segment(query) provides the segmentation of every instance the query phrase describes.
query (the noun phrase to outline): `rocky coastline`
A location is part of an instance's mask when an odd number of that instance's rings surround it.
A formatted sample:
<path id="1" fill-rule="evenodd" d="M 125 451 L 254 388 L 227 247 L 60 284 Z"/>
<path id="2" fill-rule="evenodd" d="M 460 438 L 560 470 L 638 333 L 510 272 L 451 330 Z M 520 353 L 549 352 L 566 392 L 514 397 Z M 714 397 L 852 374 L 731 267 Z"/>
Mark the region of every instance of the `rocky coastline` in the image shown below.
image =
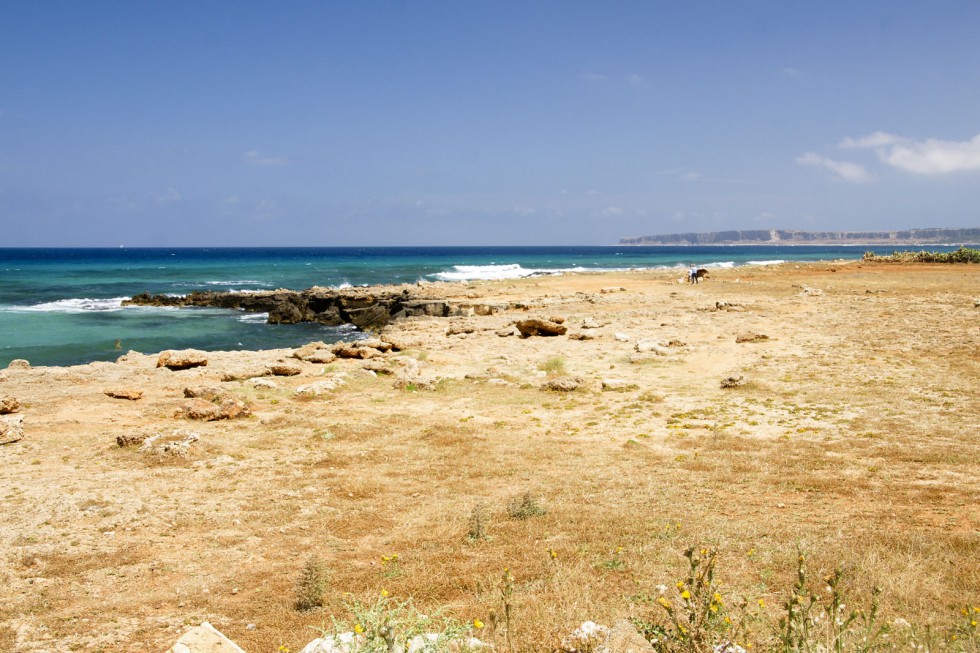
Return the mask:
<path id="1" fill-rule="evenodd" d="M 341 290 L 319 287 L 314 287 L 299 291 L 283 289 L 257 292 L 228 292 L 200 291 L 183 296 L 153 295 L 145 292 L 123 301 L 123 305 L 220 308 L 268 314 L 268 324 L 293 324 L 303 322 L 313 322 L 329 326 L 351 324 L 365 331 L 378 331 L 395 319 L 410 317 L 446 317 L 487 316 L 509 307 L 505 304 L 476 301 L 459 301 L 422 296 L 407 289 L 370 288 Z"/>

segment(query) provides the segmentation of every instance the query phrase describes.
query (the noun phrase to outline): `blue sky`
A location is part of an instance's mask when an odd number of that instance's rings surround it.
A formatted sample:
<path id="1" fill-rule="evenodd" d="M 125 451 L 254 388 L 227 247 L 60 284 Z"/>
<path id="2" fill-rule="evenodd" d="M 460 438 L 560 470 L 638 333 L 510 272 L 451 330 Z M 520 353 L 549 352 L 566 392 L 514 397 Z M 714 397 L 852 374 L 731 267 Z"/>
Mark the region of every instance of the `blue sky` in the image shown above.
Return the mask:
<path id="1" fill-rule="evenodd" d="M 139 2 L 7 0 L 0 9 L 0 246 L 54 246 L 614 244 L 621 236 L 728 229 L 784 228 L 850 230 L 980 225 L 980 1 L 760 2 L 465 2 Z"/>

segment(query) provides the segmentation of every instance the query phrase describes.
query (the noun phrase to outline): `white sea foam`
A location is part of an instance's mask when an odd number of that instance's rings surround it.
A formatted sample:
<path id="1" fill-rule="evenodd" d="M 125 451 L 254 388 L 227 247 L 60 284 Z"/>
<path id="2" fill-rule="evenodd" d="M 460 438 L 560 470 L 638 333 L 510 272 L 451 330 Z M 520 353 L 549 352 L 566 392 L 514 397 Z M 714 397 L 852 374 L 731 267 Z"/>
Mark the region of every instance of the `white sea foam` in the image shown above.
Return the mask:
<path id="1" fill-rule="evenodd" d="M 441 281 L 497 280 L 522 278 L 539 275 L 557 275 L 566 272 L 584 271 L 589 269 L 580 267 L 556 269 L 527 269 L 518 264 L 502 264 L 498 265 L 472 266 L 464 265 L 453 266 L 452 270 L 437 273 L 432 276 Z"/>
<path id="2" fill-rule="evenodd" d="M 215 280 L 199 282 L 177 282 L 171 285 L 175 287 L 190 288 L 217 287 L 257 286 L 262 287 L 273 287 L 272 283 L 256 280 L 242 279 L 240 280 Z"/>
<path id="3" fill-rule="evenodd" d="M 30 306 L 10 307 L 6 310 L 21 312 L 45 312 L 68 313 L 103 312 L 109 312 L 122 310 L 122 301 L 131 298 L 125 297 L 100 299 L 84 298 L 65 299 L 42 303 Z"/>
<path id="4" fill-rule="evenodd" d="M 253 313 L 244 313 L 237 318 L 239 322 L 248 323 L 267 323 L 269 315 L 267 312 L 259 313 Z"/>
<path id="5" fill-rule="evenodd" d="M 784 260 L 763 260 L 761 261 L 748 261 L 745 265 L 765 266 L 782 264 L 787 262 Z"/>

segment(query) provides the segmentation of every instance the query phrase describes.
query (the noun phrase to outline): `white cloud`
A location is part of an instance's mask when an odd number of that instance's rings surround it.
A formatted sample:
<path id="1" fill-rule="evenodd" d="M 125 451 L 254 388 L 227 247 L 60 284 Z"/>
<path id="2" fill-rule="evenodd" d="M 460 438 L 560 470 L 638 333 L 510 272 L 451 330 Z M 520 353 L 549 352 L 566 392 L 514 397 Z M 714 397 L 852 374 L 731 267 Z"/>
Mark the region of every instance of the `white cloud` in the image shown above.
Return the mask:
<path id="1" fill-rule="evenodd" d="M 282 166 L 287 164 L 289 162 L 284 157 L 264 155 L 256 150 L 250 150 L 243 155 L 246 162 L 259 166 Z"/>
<path id="2" fill-rule="evenodd" d="M 966 171 L 980 170 L 980 134 L 968 141 L 947 141 L 936 139 L 917 141 L 879 131 L 857 139 L 848 138 L 841 142 L 840 147 L 874 149 L 881 161 L 893 167 L 917 174 L 930 175 L 938 175 Z"/>
<path id="3" fill-rule="evenodd" d="M 898 143 L 907 140 L 907 139 L 880 131 L 856 139 L 849 137 L 840 142 L 838 146 L 847 149 L 852 149 L 856 148 L 861 149 L 878 148 Z"/>
<path id="4" fill-rule="evenodd" d="M 863 166 L 851 162 L 841 161 L 837 161 L 824 157 L 812 152 L 809 152 L 795 160 L 802 165 L 811 165 L 825 168 L 837 174 L 844 180 L 857 183 L 864 183 L 873 181 L 874 177 L 865 170 Z"/>
<path id="5" fill-rule="evenodd" d="M 800 74 L 798 70 L 792 67 L 787 66 L 783 68 L 783 73 L 787 75 L 794 76 L 796 76 Z"/>

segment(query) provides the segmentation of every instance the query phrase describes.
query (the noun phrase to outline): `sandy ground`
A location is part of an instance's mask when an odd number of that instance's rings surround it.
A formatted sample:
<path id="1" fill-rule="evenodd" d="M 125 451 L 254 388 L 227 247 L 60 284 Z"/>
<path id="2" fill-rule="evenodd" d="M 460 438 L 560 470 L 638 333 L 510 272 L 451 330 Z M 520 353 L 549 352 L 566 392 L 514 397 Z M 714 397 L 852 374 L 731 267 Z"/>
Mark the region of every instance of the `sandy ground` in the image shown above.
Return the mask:
<path id="1" fill-rule="evenodd" d="M 516 577 L 513 631 L 520 650 L 548 650 L 579 622 L 645 615 L 653 587 L 679 577 L 684 547 L 697 543 L 716 547 L 725 592 L 755 603 L 761 641 L 792 581 L 798 545 L 808 552 L 815 575 L 842 564 L 856 601 L 880 584 L 887 616 L 942 628 L 980 593 L 980 266 L 902 266 L 840 262 L 722 270 L 695 287 L 666 272 L 583 274 L 433 287 L 449 297 L 525 305 L 484 317 L 411 319 L 391 326 L 384 334 L 405 349 L 386 358 L 412 358 L 421 364 L 420 382 L 398 388 L 394 376 L 364 372 L 361 359 L 316 365 L 287 358 L 291 351 L 210 352 L 208 366 L 177 372 L 156 368 L 156 356 L 131 353 L 120 362 L 61 368 L 8 369 L 0 374 L 0 394 L 18 398 L 25 439 L 0 447 L 0 651 L 165 651 L 188 625 L 207 619 L 249 651 L 299 650 L 316 632 L 309 628 L 348 618 L 343 602 L 387 591 L 467 621 L 483 620 L 482 638 L 502 643 L 500 576 L 506 566 Z M 248 418 L 203 423 L 178 417 L 185 386 L 219 385 L 252 408 Z M 292 608 L 300 569 L 313 552 L 325 560 L 330 577 L 323 610 L 301 613 Z M 199 434 L 185 456 L 162 455 L 116 446 L 118 435 L 171 434 L 177 429 Z M 502 337 L 496 333 L 520 318 L 556 316 L 590 339 Z M 274 377 L 274 389 L 221 379 L 227 372 L 283 360 L 302 367 L 298 376 Z M 509 517 L 507 504 L 526 492 L 539 501 L 547 513 L 524 521 Z M 342 385 L 316 398 L 297 396 L 294 389 L 326 378 L 342 378 Z M 487 539 L 468 539 L 475 507 L 483 505 Z M 560 377 L 577 377 L 581 387 L 568 393 L 541 388 Z M 109 398 L 111 387 L 142 390 L 139 401 Z M 721 388 L 723 379 L 741 376 L 742 386 Z M 397 552 L 397 567 L 379 560 Z"/>

